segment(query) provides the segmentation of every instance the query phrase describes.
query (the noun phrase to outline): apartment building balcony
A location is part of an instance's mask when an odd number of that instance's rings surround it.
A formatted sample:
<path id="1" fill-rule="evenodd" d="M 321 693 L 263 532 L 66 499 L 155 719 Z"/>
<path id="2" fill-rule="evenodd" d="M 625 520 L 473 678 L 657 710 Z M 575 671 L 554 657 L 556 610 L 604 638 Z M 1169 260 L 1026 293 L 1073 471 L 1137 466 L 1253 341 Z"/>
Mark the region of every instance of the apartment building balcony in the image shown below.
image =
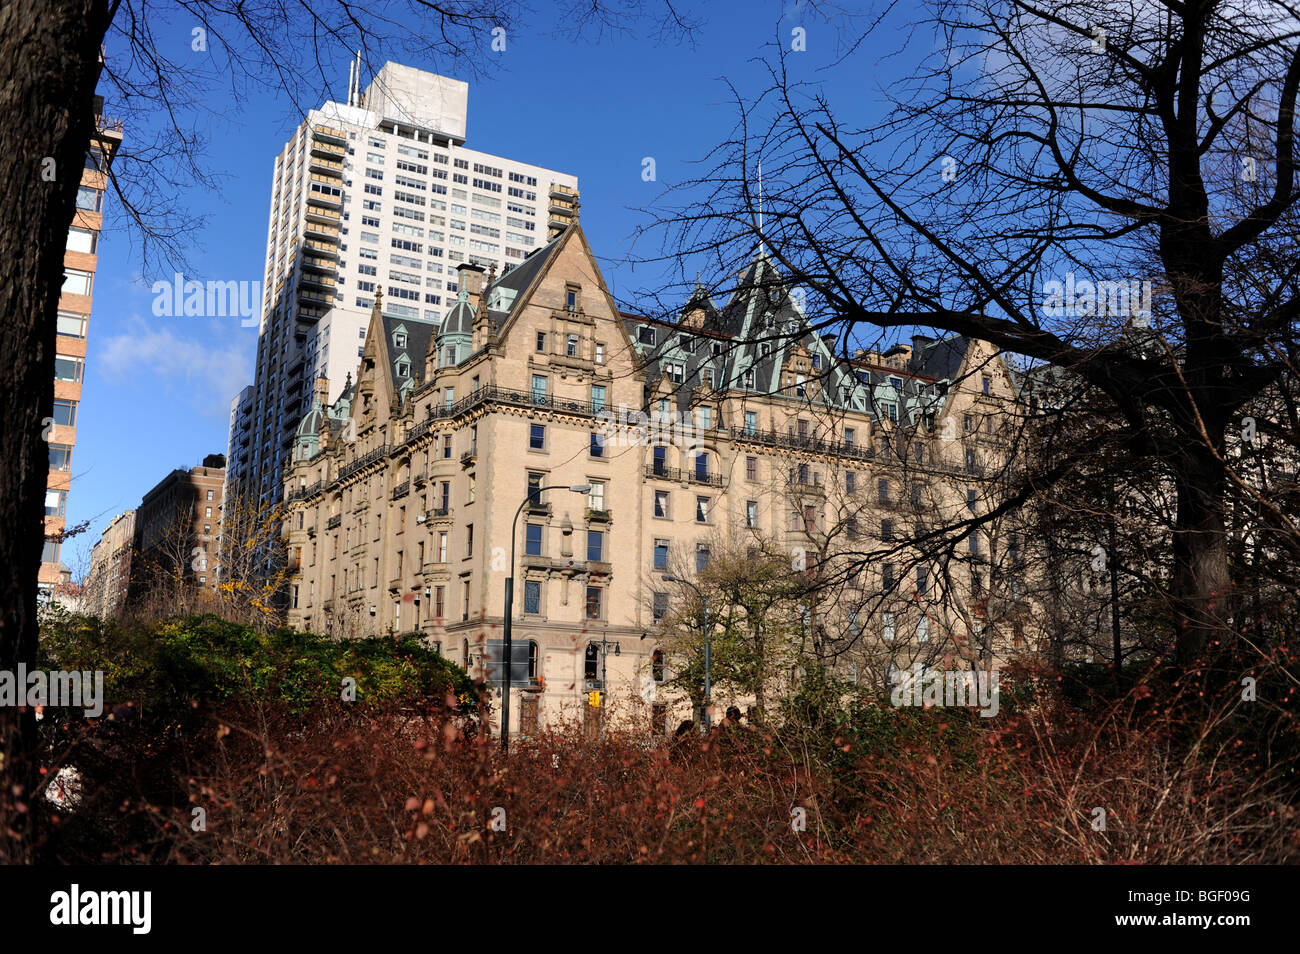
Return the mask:
<path id="1" fill-rule="evenodd" d="M 588 508 L 585 513 L 587 521 L 593 523 L 608 523 L 611 519 L 611 510 L 607 509 L 594 509 Z"/>
<path id="2" fill-rule="evenodd" d="M 302 246 L 305 253 L 309 251 L 316 255 L 323 256 L 336 261 L 339 257 L 339 250 L 337 244 L 328 241 L 310 240 L 305 240 Z"/>
<path id="3" fill-rule="evenodd" d="M 326 295 L 314 290 L 299 289 L 298 298 L 300 305 L 308 305 L 307 309 L 300 306 L 297 317 L 300 322 L 315 323 L 333 304 L 333 295 Z"/>
<path id="4" fill-rule="evenodd" d="M 306 209 L 305 214 L 309 221 L 323 222 L 327 224 L 333 224 L 342 222 L 341 202 L 335 207 L 330 199 L 313 196 Z"/>
<path id="5" fill-rule="evenodd" d="M 428 477 L 424 474 L 417 474 L 412 479 L 413 486 L 418 489 L 424 486 L 428 483 Z"/>
<path id="6" fill-rule="evenodd" d="M 314 203 L 331 208 L 341 209 L 343 204 L 341 195 L 337 197 L 319 192 L 312 192 L 309 196 L 309 203 Z"/>
<path id="7" fill-rule="evenodd" d="M 472 466 L 476 462 L 477 458 L 476 449 L 471 449 L 461 454 L 460 463 L 462 467 Z"/>
<path id="8" fill-rule="evenodd" d="M 332 273 L 313 274 L 305 271 L 301 276 L 300 281 L 300 287 L 307 289 L 322 289 L 327 291 L 331 291 L 337 287 L 337 277 Z"/>
<path id="9" fill-rule="evenodd" d="M 679 483 L 686 482 L 714 487 L 722 487 L 723 483 L 721 475 L 710 473 L 705 473 L 651 464 L 645 467 L 645 476 Z"/>
<path id="10" fill-rule="evenodd" d="M 305 272 L 319 272 L 328 274 L 334 277 L 337 273 L 337 263 L 326 258 L 306 257 L 302 258 L 302 267 Z"/>
<path id="11" fill-rule="evenodd" d="M 315 124 L 312 129 L 313 140 L 345 146 L 347 142 L 347 136 L 346 132 L 323 124 Z"/>
<path id="12" fill-rule="evenodd" d="M 397 500 L 403 498 L 409 495 L 410 489 L 410 481 L 408 480 L 394 486 L 391 493 L 391 500 Z"/>
<path id="13" fill-rule="evenodd" d="M 315 222 L 309 219 L 304 226 L 304 234 L 308 237 L 328 241 L 332 240 L 337 242 L 340 235 L 340 230 L 338 226 Z"/>
<path id="14" fill-rule="evenodd" d="M 450 515 L 450 507 L 431 508 L 428 512 L 428 519 L 448 518 Z"/>
<path id="15" fill-rule="evenodd" d="M 326 525 L 327 530 L 331 530 L 339 528 L 342 522 L 342 513 L 330 516 L 327 520 Z"/>
<path id="16" fill-rule="evenodd" d="M 294 489 L 288 496 L 288 501 L 292 502 L 309 497 L 321 491 L 323 485 L 322 481 L 318 480 L 307 486 Z"/>
<path id="17" fill-rule="evenodd" d="M 312 172 L 328 176 L 332 174 L 341 179 L 344 169 L 343 162 L 325 155 L 316 155 L 314 151 L 309 160 L 309 167 Z"/>

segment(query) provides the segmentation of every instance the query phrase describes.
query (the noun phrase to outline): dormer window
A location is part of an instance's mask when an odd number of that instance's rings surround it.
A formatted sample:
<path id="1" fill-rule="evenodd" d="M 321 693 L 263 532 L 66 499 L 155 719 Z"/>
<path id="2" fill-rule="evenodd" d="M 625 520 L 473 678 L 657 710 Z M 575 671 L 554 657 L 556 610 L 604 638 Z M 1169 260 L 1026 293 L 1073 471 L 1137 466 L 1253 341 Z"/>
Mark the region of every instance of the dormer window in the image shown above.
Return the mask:
<path id="1" fill-rule="evenodd" d="M 404 349 L 407 345 L 407 335 L 403 332 L 396 332 L 394 335 L 394 344 L 397 349 Z"/>
<path id="2" fill-rule="evenodd" d="M 760 348 L 761 352 L 761 356 L 766 357 L 771 354 L 771 345 L 767 342 L 763 342 Z"/>
<path id="3" fill-rule="evenodd" d="M 903 388 L 903 380 L 899 377 L 890 377 L 890 385 L 897 391 L 901 391 Z"/>
<path id="4" fill-rule="evenodd" d="M 655 328 L 647 326 L 641 326 L 638 330 L 638 340 L 641 344 L 653 346 L 656 342 Z"/>
<path id="5" fill-rule="evenodd" d="M 742 375 L 742 386 L 747 389 L 753 389 L 755 386 L 755 377 L 753 369 L 746 369 Z"/>
<path id="6" fill-rule="evenodd" d="M 398 363 L 396 367 L 398 378 L 405 378 L 409 377 L 410 371 L 410 367 L 409 363 L 404 361 Z"/>
<path id="7" fill-rule="evenodd" d="M 578 302 L 579 290 L 575 287 L 570 287 L 566 289 L 566 310 L 570 312 L 574 312 L 578 310 Z"/>

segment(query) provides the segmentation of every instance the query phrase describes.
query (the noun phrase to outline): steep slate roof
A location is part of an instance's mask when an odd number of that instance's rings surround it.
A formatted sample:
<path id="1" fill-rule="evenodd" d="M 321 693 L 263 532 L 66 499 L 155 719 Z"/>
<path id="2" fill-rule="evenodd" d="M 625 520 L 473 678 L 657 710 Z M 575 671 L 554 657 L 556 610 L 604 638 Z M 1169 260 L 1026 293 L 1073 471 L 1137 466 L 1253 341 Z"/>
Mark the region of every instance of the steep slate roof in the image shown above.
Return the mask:
<path id="1" fill-rule="evenodd" d="M 804 349 L 818 366 L 809 370 L 809 378 L 819 380 L 821 402 L 831 406 L 845 406 L 880 417 L 887 415 L 886 404 L 896 404 L 899 414 L 915 417 L 935 410 L 947 388 L 934 386 L 937 380 L 951 380 L 959 370 L 970 342 L 959 335 L 938 340 L 917 336 L 915 342 L 921 349 L 903 369 L 845 360 L 809 327 L 802 306 L 761 247 L 757 249 L 727 303 L 719 309 L 698 282 L 682 312 L 683 317 L 699 309 L 704 317 L 698 329 L 681 322 L 675 324 L 624 314 L 625 328 L 647 363 L 652 379 L 663 375 L 665 364 L 684 365 L 681 384 L 674 384 L 678 412 L 686 410 L 707 369 L 713 371 L 716 387 L 744 389 L 745 371 L 753 371 L 753 391 L 768 394 L 781 392 L 781 371 L 795 349 Z M 641 341 L 641 328 L 653 328 L 654 342 Z M 683 340 L 692 342 L 693 347 L 683 347 Z"/>

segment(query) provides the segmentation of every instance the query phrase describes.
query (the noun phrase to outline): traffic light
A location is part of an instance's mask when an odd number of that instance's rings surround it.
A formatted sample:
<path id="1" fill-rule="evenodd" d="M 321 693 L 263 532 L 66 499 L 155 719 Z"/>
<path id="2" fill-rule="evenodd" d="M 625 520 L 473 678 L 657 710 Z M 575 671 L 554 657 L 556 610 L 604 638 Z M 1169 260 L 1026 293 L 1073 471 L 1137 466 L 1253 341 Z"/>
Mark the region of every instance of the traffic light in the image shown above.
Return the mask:
<path id="1" fill-rule="evenodd" d="M 591 690 L 588 694 L 588 702 L 590 706 L 599 708 L 602 704 L 602 690 Z"/>

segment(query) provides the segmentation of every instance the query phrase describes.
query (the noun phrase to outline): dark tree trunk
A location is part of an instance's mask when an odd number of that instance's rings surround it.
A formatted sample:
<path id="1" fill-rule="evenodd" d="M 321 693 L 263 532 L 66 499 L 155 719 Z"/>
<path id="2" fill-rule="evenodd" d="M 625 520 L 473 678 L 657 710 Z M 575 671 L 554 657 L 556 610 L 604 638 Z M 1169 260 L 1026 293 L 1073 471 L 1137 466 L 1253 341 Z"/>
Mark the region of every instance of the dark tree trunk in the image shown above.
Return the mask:
<path id="1" fill-rule="evenodd" d="M 1178 663 L 1185 668 L 1193 666 L 1205 658 L 1208 651 L 1228 633 L 1230 625 L 1227 616 L 1230 586 L 1224 500 L 1225 476 L 1223 465 L 1204 444 L 1190 444 L 1177 477 L 1177 513 L 1173 545 L 1174 568 L 1172 594 L 1177 625 L 1176 654 Z"/>
<path id="2" fill-rule="evenodd" d="M 8 147 L 0 153 L 0 388 L 5 419 L 0 431 L 0 669 L 12 671 L 21 663 L 34 667 L 37 643 L 37 579 L 43 544 L 43 501 L 49 462 L 42 421 L 52 413 L 57 308 L 63 277 L 64 251 L 87 147 L 94 127 L 94 95 L 99 73 L 99 52 L 109 19 L 105 0 L 8 0 L 0 8 L 0 111 L 8 126 Z M 0 861 L 30 861 L 33 849 L 33 816 L 39 808 L 39 760 L 34 713 L 4 706 L 0 718 Z"/>

